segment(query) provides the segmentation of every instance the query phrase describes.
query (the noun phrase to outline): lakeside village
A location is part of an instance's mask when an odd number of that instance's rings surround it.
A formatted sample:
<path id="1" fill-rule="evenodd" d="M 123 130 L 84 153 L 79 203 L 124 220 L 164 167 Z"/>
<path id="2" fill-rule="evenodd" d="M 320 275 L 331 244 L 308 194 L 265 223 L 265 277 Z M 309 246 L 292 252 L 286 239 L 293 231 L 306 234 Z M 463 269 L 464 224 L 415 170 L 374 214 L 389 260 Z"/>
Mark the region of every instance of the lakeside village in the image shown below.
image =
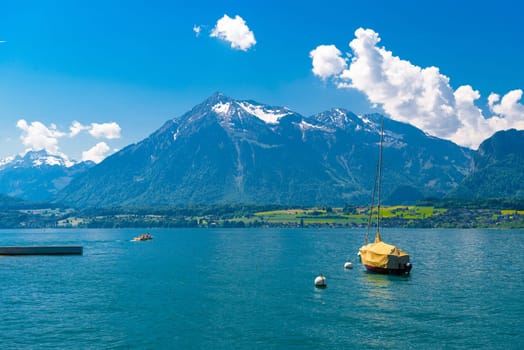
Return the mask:
<path id="1" fill-rule="evenodd" d="M 242 227 L 342 227 L 357 228 L 366 226 L 370 215 L 369 208 L 354 206 L 347 206 L 343 208 L 289 208 L 249 206 L 212 206 L 208 207 L 168 209 L 147 208 L 136 209 L 106 209 L 79 211 L 69 208 L 5 209 L 0 212 L 0 228 L 127 228 L 131 227 L 142 228 L 163 227 L 167 228 L 188 227 Z M 426 228 L 524 228 L 524 211 L 521 207 L 521 202 L 516 205 L 504 205 L 512 209 L 479 208 L 468 206 L 454 206 L 442 207 L 425 205 L 409 206 L 381 206 L 381 227 Z M 376 209 L 372 215 L 376 215 Z"/>

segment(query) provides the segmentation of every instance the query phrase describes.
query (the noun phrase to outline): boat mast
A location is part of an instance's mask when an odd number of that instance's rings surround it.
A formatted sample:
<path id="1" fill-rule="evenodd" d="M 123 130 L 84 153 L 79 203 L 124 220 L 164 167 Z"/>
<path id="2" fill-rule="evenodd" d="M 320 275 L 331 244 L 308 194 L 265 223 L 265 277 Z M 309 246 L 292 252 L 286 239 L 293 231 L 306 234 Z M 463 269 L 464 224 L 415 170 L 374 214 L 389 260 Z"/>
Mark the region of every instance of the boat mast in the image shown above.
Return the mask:
<path id="1" fill-rule="evenodd" d="M 384 129 L 384 118 L 382 115 L 380 140 L 379 151 L 379 157 L 377 169 L 378 170 L 377 181 L 378 192 L 377 217 L 377 222 L 376 241 L 378 237 L 379 241 L 380 239 L 379 228 L 380 226 L 380 219 L 381 197 L 381 189 L 382 167 L 382 155 L 383 151 Z"/>
<path id="2" fill-rule="evenodd" d="M 379 156 L 377 161 L 377 165 L 375 173 L 374 185 L 372 194 L 372 198 L 370 206 L 370 212 L 369 212 L 367 229 L 365 239 L 365 244 L 368 244 L 369 240 L 369 231 L 370 231 L 373 214 L 373 209 L 375 205 L 375 198 L 377 191 L 378 193 L 377 216 L 377 234 L 378 236 L 380 221 L 380 212 L 381 190 L 381 184 L 382 162 L 382 147 L 383 143 L 384 123 L 384 117 L 382 117 L 381 126 L 380 140 L 379 145 Z"/>

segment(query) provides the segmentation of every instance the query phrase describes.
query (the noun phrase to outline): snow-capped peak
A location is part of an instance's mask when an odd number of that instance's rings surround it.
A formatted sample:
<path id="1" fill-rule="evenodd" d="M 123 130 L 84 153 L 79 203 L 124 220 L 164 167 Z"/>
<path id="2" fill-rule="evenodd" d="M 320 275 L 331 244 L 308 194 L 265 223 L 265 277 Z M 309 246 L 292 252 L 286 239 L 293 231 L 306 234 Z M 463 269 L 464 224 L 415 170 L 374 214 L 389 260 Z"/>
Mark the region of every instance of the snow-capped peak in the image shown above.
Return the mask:
<path id="1" fill-rule="evenodd" d="M 8 156 L 10 157 L 5 157 L 7 158 L 0 159 L 0 168 L 12 162 L 15 158 L 14 156 Z"/>
<path id="2" fill-rule="evenodd" d="M 69 160 L 67 156 L 63 154 L 51 154 L 45 151 L 28 151 L 24 156 L 25 159 L 30 159 L 35 167 L 36 166 L 48 165 L 49 166 L 62 166 L 69 167 L 74 165 L 75 163 Z"/>
<path id="3" fill-rule="evenodd" d="M 8 157 L 0 161 L 0 168 L 11 167 L 17 168 L 24 167 L 30 167 L 53 166 L 71 167 L 77 163 L 71 161 L 64 155 L 58 155 L 50 154 L 43 150 L 39 151 L 32 151 L 31 150 L 23 154 L 18 155 L 14 157 Z"/>

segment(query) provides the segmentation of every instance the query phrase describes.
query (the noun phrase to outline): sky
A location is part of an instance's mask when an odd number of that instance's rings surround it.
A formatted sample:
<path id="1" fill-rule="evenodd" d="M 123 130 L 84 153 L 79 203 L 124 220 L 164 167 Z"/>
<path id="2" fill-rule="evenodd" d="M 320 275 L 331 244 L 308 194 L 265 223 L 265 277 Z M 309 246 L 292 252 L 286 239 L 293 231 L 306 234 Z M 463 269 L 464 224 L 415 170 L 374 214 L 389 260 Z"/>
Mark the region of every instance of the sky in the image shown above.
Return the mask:
<path id="1" fill-rule="evenodd" d="M 7 0 L 0 9 L 0 159 L 40 149 L 78 161 L 89 160 L 99 162 L 112 153 L 147 137 L 170 119 L 178 117 L 217 91 L 236 99 L 248 99 L 275 106 L 284 106 L 306 116 L 341 107 L 358 114 L 377 112 L 418 127 L 427 133 L 473 149 L 494 132 L 511 128 L 524 129 L 524 37 L 523 4 L 516 0 L 482 1 L 390 1 L 386 0 L 364 1 L 343 0 L 339 1 L 220 1 L 141 1 Z"/>

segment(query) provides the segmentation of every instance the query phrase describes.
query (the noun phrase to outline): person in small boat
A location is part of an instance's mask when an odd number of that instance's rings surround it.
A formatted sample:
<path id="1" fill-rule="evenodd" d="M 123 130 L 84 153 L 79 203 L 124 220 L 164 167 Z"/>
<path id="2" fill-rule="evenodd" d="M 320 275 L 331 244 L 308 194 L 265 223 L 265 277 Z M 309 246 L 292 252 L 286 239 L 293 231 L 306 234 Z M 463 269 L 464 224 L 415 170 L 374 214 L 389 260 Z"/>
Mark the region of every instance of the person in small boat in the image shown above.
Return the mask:
<path id="1" fill-rule="evenodd" d="M 151 234 L 147 233 L 145 233 L 140 235 L 136 237 L 135 236 L 135 240 L 148 240 L 152 239 L 152 238 Z"/>

